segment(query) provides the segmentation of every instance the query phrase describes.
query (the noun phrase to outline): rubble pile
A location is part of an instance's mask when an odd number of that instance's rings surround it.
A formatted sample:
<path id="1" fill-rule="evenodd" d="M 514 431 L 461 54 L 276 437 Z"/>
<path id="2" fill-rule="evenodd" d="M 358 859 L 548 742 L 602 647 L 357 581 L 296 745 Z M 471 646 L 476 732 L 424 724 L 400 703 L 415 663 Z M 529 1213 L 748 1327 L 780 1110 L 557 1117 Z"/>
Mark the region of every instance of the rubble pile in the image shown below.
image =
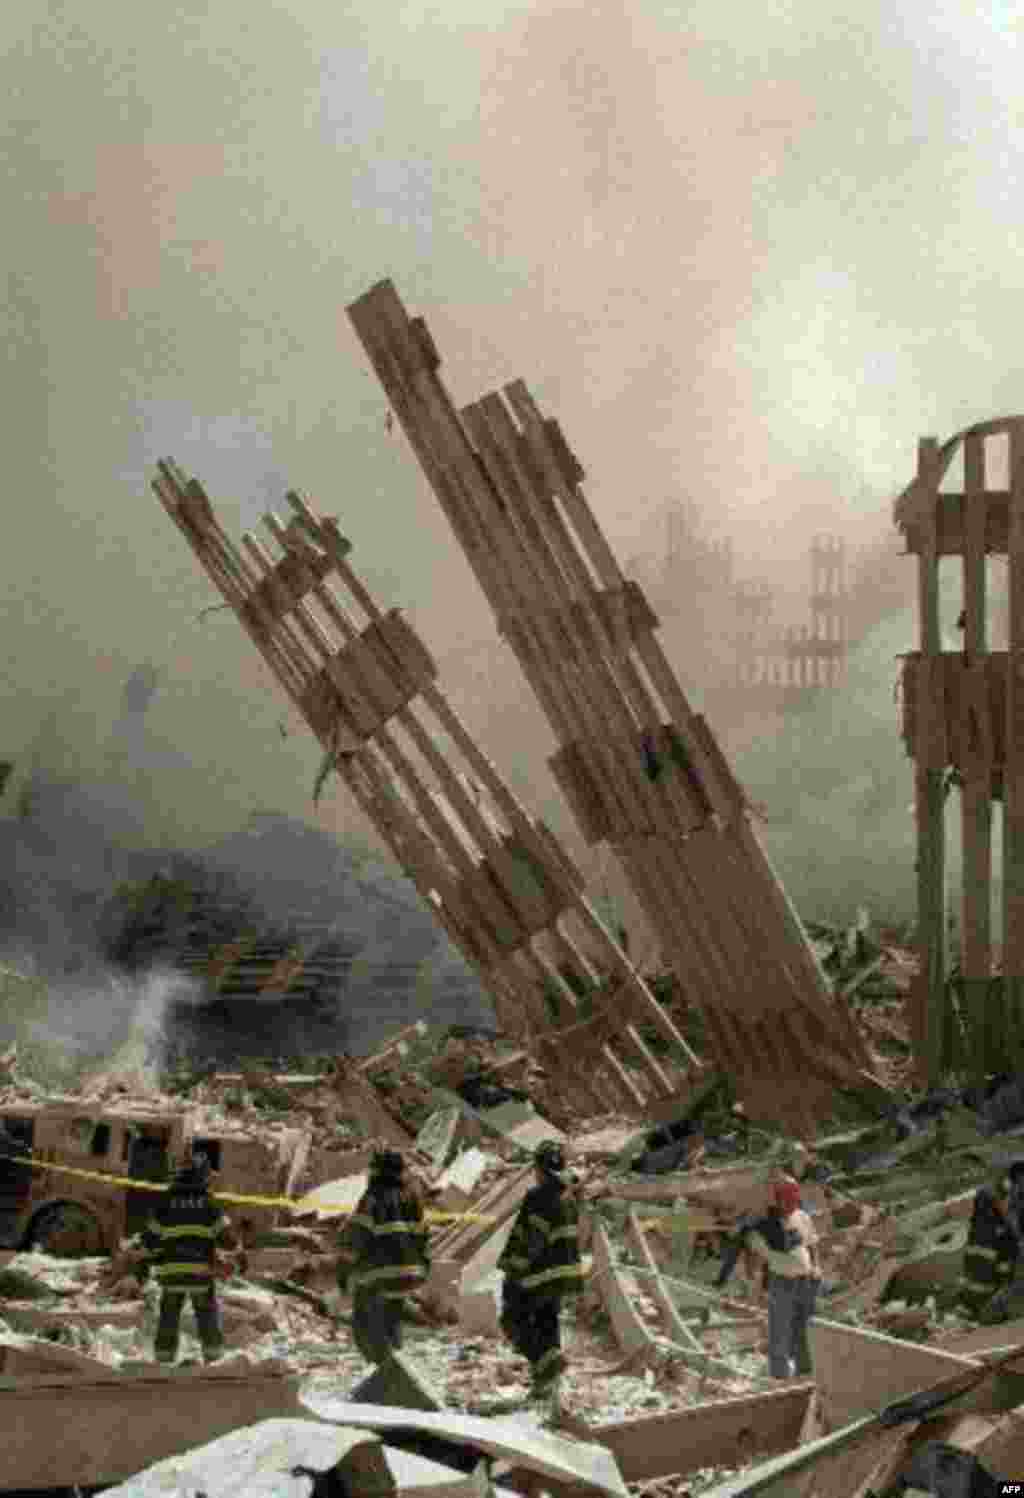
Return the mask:
<path id="1" fill-rule="evenodd" d="M 180 1072 L 163 1090 L 145 1076 L 113 1067 L 87 1078 L 76 1093 L 50 1094 L 20 1071 L 16 1050 L 2 1058 L 0 1117 L 10 1139 L 46 1159 L 27 1175 L 74 1207 L 95 1208 L 93 1174 L 120 1176 L 128 1147 L 97 1157 L 98 1130 L 167 1134 L 163 1165 L 130 1173 L 164 1181 L 185 1139 L 212 1141 L 220 1151 L 213 1189 L 223 1191 L 235 1235 L 219 1272 L 227 1355 L 207 1368 L 187 1311 L 180 1362 L 171 1370 L 152 1361 L 157 1292 L 145 1279 L 137 1219 L 105 1253 L 59 1252 L 61 1242 L 13 1242 L 0 1255 L 0 1397 L 41 1398 L 45 1388 L 99 1389 L 217 1384 L 238 1391 L 233 1415 L 220 1399 L 190 1408 L 188 1438 L 140 1437 L 131 1472 L 104 1457 L 67 1478 L 102 1485 L 223 1436 L 245 1422 L 310 1418 L 296 1398 L 342 1409 L 368 1370 L 351 1339 L 349 1301 L 336 1288 L 335 1235 L 363 1190 L 373 1150 L 400 1148 L 432 1212 L 432 1274 L 412 1303 L 403 1356 L 431 1390 L 432 1408 L 456 1421 L 484 1419 L 536 1431 L 525 1364 L 500 1334 L 498 1255 L 532 1174 L 532 1151 L 543 1138 L 559 1138 L 568 1154 L 581 1206 L 588 1289 L 563 1318 L 570 1365 L 562 1380 L 559 1441 L 610 1450 L 630 1491 L 660 1498 L 732 1492 L 741 1475 L 840 1435 L 856 1402 L 857 1360 L 885 1350 L 888 1387 L 898 1397 L 1024 1339 L 1024 1302 L 1017 1322 L 979 1329 L 958 1308 L 957 1287 L 975 1189 L 1024 1152 L 1024 1085 L 1012 1075 L 923 1093 L 898 1085 L 909 1056 L 900 1008 L 913 965 L 904 948 L 873 939 L 863 923 L 855 938 L 815 931 L 818 954 L 882 1059 L 858 1104 L 838 1092 L 834 1129 L 802 1141 L 748 1123 L 724 1076 L 706 1079 L 681 1115 L 652 1124 L 637 1111 L 578 1116 L 527 1050 L 479 1028 L 410 1026 L 367 1059 L 340 1055 L 305 1073 L 274 1071 L 270 1064 L 247 1060 L 237 1072 Z M 767 1378 L 767 1300 L 760 1271 L 736 1237 L 746 1215 L 764 1210 L 774 1181 L 795 1178 L 819 1236 L 822 1286 L 814 1328 L 817 1397 L 834 1412 L 811 1419 L 810 1385 Z M 2 1485 L 23 1485 L 24 1452 Z M 716 1283 L 730 1254 L 735 1266 L 725 1285 Z M 74 1121 L 68 1140 L 45 1132 Z M 35 1119 L 34 1144 L 17 1130 Z M 820 1488 L 839 1498 L 855 1486 Z"/>

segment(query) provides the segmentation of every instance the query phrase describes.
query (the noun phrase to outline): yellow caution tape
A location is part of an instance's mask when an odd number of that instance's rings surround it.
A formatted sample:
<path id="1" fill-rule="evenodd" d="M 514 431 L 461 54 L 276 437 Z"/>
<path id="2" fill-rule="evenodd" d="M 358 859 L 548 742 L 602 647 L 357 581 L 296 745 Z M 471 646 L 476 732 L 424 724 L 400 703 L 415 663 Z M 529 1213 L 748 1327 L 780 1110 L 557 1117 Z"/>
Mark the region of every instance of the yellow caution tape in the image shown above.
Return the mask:
<path id="1" fill-rule="evenodd" d="M 170 1188 L 170 1183 L 159 1183 L 52 1163 L 32 1157 L 6 1156 L 13 1163 L 25 1164 L 36 1170 L 54 1172 L 97 1181 L 107 1185 L 165 1194 Z M 216 1190 L 210 1192 L 211 1197 L 223 1202 L 244 1205 L 276 1206 L 296 1211 L 317 1211 L 331 1217 L 353 1214 L 355 1207 L 337 1206 L 326 1203 L 304 1206 L 305 1199 L 274 1196 L 247 1195 Z M 424 1215 L 428 1221 L 439 1222 L 471 1221 L 478 1222 L 490 1222 L 497 1220 L 488 1214 L 448 1213 L 427 1210 Z"/>
<path id="2" fill-rule="evenodd" d="M 300 1213 L 317 1211 L 324 1217 L 351 1215 L 356 1208 L 323 1202 L 307 1205 L 308 1197 L 294 1198 L 275 1196 L 247 1195 L 212 1189 L 210 1196 L 230 1204 L 277 1207 Z M 7 1156 L 14 1163 L 26 1164 L 37 1170 L 54 1172 L 97 1181 L 107 1185 L 165 1194 L 170 1188 L 170 1183 L 158 1183 L 53 1163 L 30 1156 Z M 687 1224 L 672 1213 L 637 1215 L 642 1229 L 656 1223 L 672 1224 L 676 1230 L 693 1234 L 709 1232 L 729 1232 L 728 1227 L 708 1224 Z M 442 1212 L 427 1208 L 424 1215 L 428 1222 L 464 1222 L 489 1223 L 498 1220 L 491 1214 Z"/>

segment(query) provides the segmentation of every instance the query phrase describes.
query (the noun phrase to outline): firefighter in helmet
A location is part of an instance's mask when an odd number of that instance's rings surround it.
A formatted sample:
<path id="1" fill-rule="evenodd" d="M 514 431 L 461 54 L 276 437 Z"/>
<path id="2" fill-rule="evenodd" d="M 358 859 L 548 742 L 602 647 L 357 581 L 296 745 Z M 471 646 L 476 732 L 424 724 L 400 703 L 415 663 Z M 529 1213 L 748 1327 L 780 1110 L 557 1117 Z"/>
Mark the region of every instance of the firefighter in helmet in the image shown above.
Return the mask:
<path id="1" fill-rule="evenodd" d="M 368 1187 L 342 1231 L 338 1244 L 337 1280 L 340 1291 L 351 1289 L 353 1296 L 353 1336 L 360 1354 L 375 1365 L 384 1362 L 401 1347 L 403 1304 L 426 1280 L 430 1265 L 429 1239 L 421 1198 L 406 1174 L 402 1154 L 386 1149 L 374 1154 L 370 1162 Z"/>
<path id="2" fill-rule="evenodd" d="M 504 1272 L 501 1327 L 516 1351 L 530 1363 L 532 1400 L 557 1399 L 559 1379 L 567 1364 L 561 1350 L 560 1312 L 563 1299 L 582 1290 L 583 1277 L 578 1239 L 579 1212 L 574 1192 L 570 1191 L 564 1152 L 560 1143 L 549 1139 L 538 1146 L 534 1158 L 537 1182 L 525 1197 L 498 1265 Z"/>
<path id="3" fill-rule="evenodd" d="M 154 1351 L 157 1362 L 173 1364 L 178 1354 L 181 1316 L 186 1297 L 190 1298 L 205 1362 L 216 1360 L 224 1349 L 216 1287 L 216 1256 L 218 1241 L 223 1239 L 230 1226 L 221 1206 L 210 1199 L 209 1188 L 210 1164 L 204 1153 L 194 1152 L 188 1155 L 148 1220 L 142 1237 L 152 1276 L 161 1293 Z"/>

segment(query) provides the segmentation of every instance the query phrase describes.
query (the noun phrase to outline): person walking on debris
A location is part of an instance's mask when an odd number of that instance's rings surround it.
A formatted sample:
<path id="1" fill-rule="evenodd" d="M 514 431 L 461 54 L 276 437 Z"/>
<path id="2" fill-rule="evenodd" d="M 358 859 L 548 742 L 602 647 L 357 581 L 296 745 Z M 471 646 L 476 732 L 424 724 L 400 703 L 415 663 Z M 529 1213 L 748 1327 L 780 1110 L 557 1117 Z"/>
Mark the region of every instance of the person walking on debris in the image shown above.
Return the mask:
<path id="1" fill-rule="evenodd" d="M 382 1364 L 401 1347 L 403 1303 L 426 1279 L 430 1268 L 429 1236 L 421 1199 L 412 1182 L 406 1177 L 403 1156 L 396 1151 L 376 1151 L 370 1163 L 368 1187 L 339 1236 L 337 1276 L 339 1291 L 353 1290 L 353 1336 L 360 1354 L 373 1364 Z"/>
<path id="2" fill-rule="evenodd" d="M 981 1186 L 976 1193 L 958 1290 L 961 1303 L 971 1316 L 982 1321 L 1006 1320 L 1010 1292 L 1020 1253 L 1020 1238 L 1011 1217 L 1011 1181 L 1004 1177 L 993 1186 Z"/>
<path id="3" fill-rule="evenodd" d="M 580 1292 L 584 1284 L 578 1238 L 579 1210 L 575 1193 L 569 1189 L 564 1151 L 558 1142 L 549 1139 L 538 1145 L 534 1157 L 537 1181 L 523 1201 L 498 1265 L 504 1272 L 501 1328 L 515 1350 L 529 1361 L 531 1372 L 531 1400 L 557 1401 L 559 1380 L 567 1365 L 561 1350 L 560 1311 L 563 1297 Z"/>
<path id="4" fill-rule="evenodd" d="M 167 1364 L 175 1362 L 179 1346 L 181 1315 L 187 1295 L 191 1300 L 205 1363 L 219 1358 L 224 1348 L 215 1280 L 217 1243 L 228 1230 L 228 1221 L 221 1206 L 209 1198 L 209 1162 L 205 1156 L 196 1152 L 184 1163 L 150 1217 L 143 1234 L 143 1246 L 147 1252 L 152 1275 L 161 1292 L 154 1350 L 156 1361 Z"/>
<path id="5" fill-rule="evenodd" d="M 820 1279 L 816 1256 L 817 1234 L 809 1216 L 800 1206 L 801 1196 L 799 1183 L 786 1178 L 773 1186 L 773 1203 L 765 1217 L 761 1218 L 746 1237 L 750 1251 L 766 1263 L 768 1282 L 768 1356 L 770 1377 L 789 1378 L 795 1365 L 796 1376 L 810 1377 L 813 1373 L 807 1331 L 809 1322 L 814 1314 Z"/>

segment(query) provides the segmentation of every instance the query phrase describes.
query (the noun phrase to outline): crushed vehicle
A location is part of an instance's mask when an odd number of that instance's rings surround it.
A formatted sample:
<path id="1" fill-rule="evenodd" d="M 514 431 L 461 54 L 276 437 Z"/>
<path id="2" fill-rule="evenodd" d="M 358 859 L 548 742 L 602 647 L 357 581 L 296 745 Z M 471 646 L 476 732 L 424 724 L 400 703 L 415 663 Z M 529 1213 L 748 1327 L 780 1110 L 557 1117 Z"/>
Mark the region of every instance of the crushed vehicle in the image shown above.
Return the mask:
<path id="1" fill-rule="evenodd" d="M 309 1132 L 297 1128 L 280 1132 L 269 1141 L 255 1134 L 204 1130 L 196 1110 L 187 1108 L 159 1111 L 134 1104 L 114 1105 L 78 1098 L 0 1102 L 0 1247 L 18 1249 L 35 1247 L 61 1258 L 87 1257 L 112 1253 L 144 1227 L 155 1196 L 140 1183 L 165 1183 L 188 1147 L 201 1149 L 210 1160 L 216 1191 L 272 1198 L 290 1195 L 303 1169 L 309 1149 Z M 243 1210 L 245 1227 L 259 1231 L 276 1226 L 280 1208 L 246 1203 Z M 102 1176 L 137 1180 L 138 1189 L 104 1180 Z"/>

